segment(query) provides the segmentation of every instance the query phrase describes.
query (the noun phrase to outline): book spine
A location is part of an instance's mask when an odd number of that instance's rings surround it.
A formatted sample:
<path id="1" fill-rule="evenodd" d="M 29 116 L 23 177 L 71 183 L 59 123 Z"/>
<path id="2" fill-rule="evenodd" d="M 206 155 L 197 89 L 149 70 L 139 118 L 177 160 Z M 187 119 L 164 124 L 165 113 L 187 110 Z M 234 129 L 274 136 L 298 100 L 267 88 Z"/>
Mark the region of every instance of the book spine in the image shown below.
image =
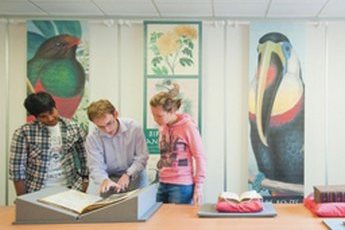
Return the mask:
<path id="1" fill-rule="evenodd" d="M 345 192 L 322 192 L 318 194 L 316 194 L 315 199 L 316 202 L 319 203 L 337 202 L 345 202 Z"/>
<path id="2" fill-rule="evenodd" d="M 344 202 L 344 199 L 342 195 L 342 192 L 338 191 L 333 193 L 333 197 L 332 198 L 333 202 Z"/>
<path id="3" fill-rule="evenodd" d="M 322 203 L 329 202 L 329 193 L 321 193 L 321 201 L 320 202 Z"/>

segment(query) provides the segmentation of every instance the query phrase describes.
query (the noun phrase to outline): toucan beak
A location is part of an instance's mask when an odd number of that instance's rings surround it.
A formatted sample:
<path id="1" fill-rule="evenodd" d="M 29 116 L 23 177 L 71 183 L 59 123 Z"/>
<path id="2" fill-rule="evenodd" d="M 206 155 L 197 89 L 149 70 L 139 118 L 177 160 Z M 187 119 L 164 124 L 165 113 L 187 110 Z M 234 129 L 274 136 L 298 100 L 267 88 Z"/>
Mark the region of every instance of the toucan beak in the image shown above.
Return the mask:
<path id="1" fill-rule="evenodd" d="M 270 119 L 274 101 L 275 97 L 277 91 L 281 81 L 284 74 L 284 66 L 286 66 L 286 59 L 282 51 L 280 44 L 268 41 L 258 46 L 259 59 L 259 63 L 257 76 L 256 97 L 256 105 L 255 109 L 257 128 L 258 126 L 258 132 L 260 139 L 265 146 L 268 146 L 268 142 L 267 138 L 269 130 Z"/>

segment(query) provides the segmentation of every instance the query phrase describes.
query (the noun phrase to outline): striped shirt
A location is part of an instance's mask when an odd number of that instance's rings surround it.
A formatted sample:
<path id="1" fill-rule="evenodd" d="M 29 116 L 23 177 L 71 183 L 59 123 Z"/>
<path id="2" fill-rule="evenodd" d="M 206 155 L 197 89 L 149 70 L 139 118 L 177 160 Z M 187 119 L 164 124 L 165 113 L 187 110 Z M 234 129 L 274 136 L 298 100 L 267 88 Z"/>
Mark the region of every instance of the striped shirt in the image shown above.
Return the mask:
<path id="1" fill-rule="evenodd" d="M 49 150 L 50 145 L 49 140 L 49 132 L 45 125 L 36 120 L 32 123 L 25 124 L 14 132 L 10 149 L 9 172 L 9 178 L 14 181 L 25 181 L 27 193 L 37 191 L 44 187 L 45 181 L 47 177 Z M 80 190 L 82 189 L 82 177 L 88 177 L 88 172 L 86 164 L 86 154 L 84 144 L 86 134 L 76 123 L 61 117 L 60 118 L 59 124 L 61 129 L 62 143 L 62 156 L 61 161 L 63 170 L 66 176 L 68 187 Z"/>

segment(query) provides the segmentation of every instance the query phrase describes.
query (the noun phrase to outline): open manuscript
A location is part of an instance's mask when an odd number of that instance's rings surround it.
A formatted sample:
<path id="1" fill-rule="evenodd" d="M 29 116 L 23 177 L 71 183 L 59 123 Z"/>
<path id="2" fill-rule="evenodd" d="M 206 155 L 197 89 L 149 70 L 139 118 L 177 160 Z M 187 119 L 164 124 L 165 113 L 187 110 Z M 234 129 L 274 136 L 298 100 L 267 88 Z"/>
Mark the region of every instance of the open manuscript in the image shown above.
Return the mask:
<path id="1" fill-rule="evenodd" d="M 39 199 L 37 200 L 40 202 L 70 210 L 79 214 L 82 214 L 86 212 L 106 206 L 112 204 L 116 203 L 123 200 L 127 198 L 138 190 L 134 190 L 126 193 L 115 193 L 106 198 L 103 198 L 99 196 L 88 194 L 75 190 L 69 190 L 52 195 Z"/>
<path id="2" fill-rule="evenodd" d="M 252 191 L 247 191 L 240 194 L 240 195 L 236 193 L 230 192 L 222 192 L 219 196 L 219 200 L 224 200 L 231 201 L 239 203 L 245 201 L 256 199 L 261 200 L 263 199 L 261 195 L 254 190 L 250 190 Z"/>

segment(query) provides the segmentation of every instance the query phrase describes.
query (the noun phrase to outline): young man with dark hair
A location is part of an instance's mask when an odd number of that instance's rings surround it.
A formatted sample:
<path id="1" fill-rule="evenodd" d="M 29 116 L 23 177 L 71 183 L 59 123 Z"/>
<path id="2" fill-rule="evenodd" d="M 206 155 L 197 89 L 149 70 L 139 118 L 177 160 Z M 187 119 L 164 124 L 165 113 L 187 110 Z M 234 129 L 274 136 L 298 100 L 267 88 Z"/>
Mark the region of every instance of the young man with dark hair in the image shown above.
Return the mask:
<path id="1" fill-rule="evenodd" d="M 85 192 L 88 185 L 88 171 L 86 165 L 86 154 L 84 144 L 86 134 L 77 124 L 60 116 L 56 108 L 54 99 L 47 92 L 37 92 L 29 95 L 25 100 L 24 105 L 28 113 L 36 118 L 34 122 L 25 124 L 15 131 L 12 140 L 10 152 L 9 171 L 9 175 L 14 184 L 17 195 L 34 192 L 47 187 L 63 186 L 80 190 Z"/>

